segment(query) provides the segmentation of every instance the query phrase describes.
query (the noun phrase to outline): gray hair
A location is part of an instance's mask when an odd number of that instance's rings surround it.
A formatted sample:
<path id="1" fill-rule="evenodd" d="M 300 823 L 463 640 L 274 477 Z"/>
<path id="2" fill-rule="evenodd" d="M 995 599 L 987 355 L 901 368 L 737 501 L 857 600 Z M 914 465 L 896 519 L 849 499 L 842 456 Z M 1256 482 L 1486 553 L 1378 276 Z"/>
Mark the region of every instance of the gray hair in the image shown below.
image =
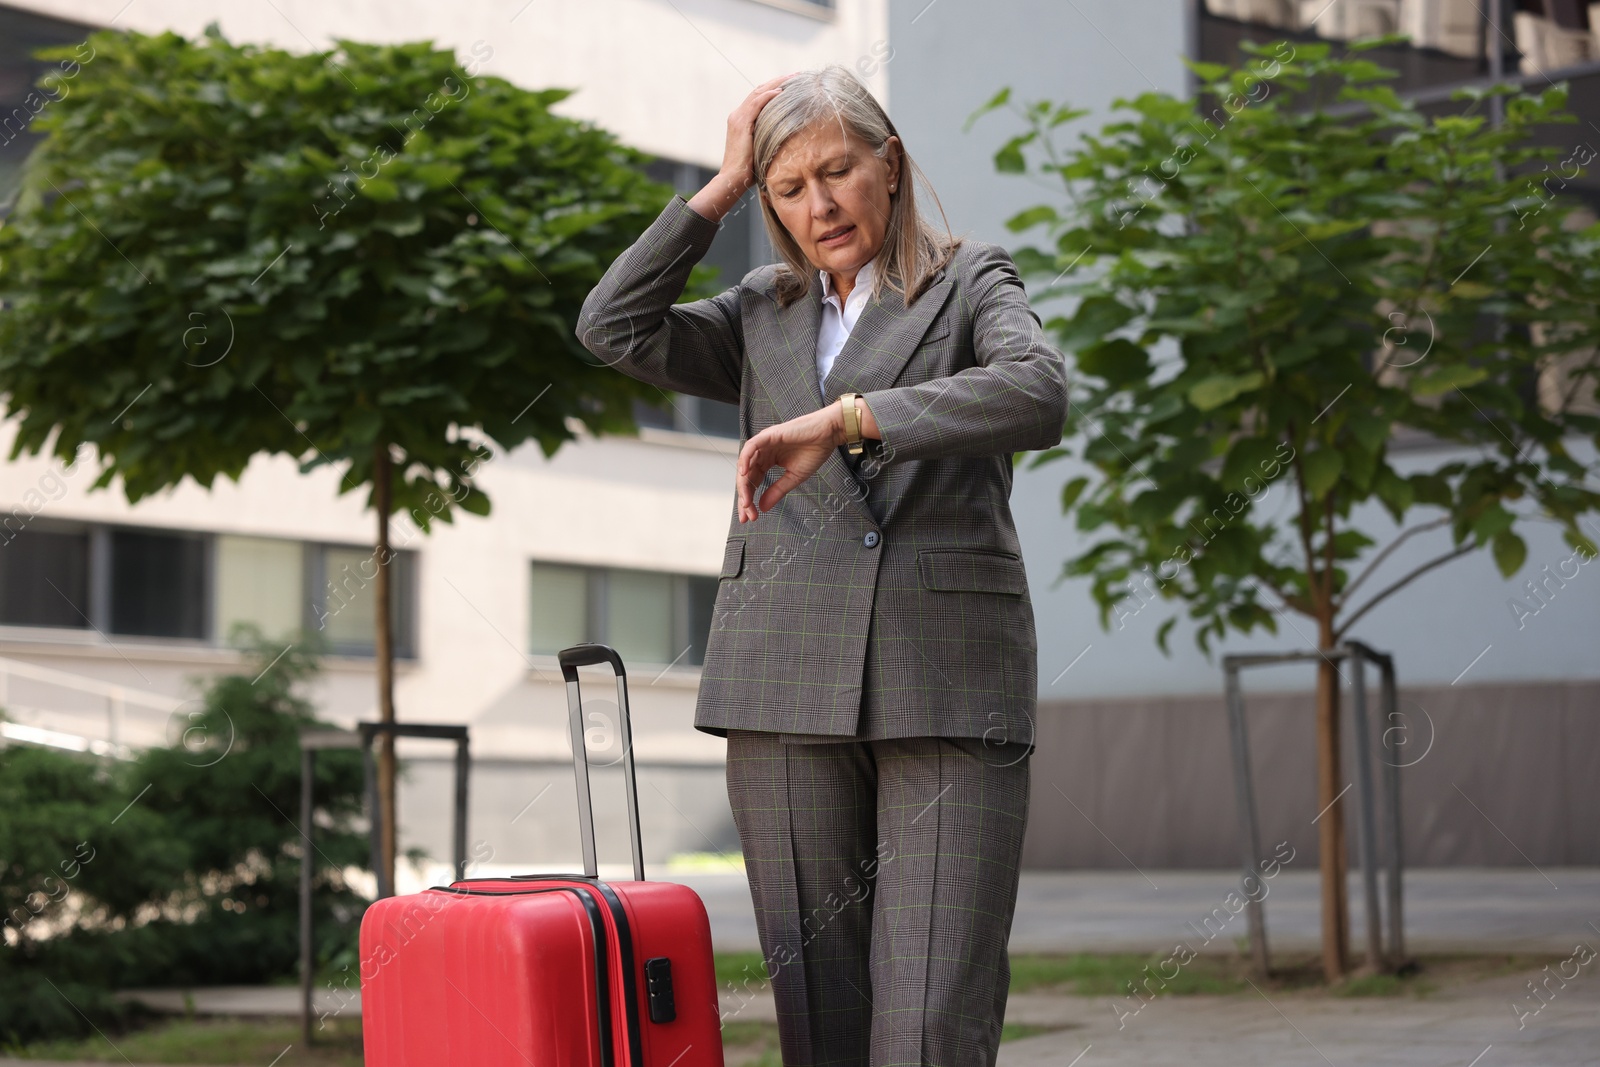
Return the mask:
<path id="1" fill-rule="evenodd" d="M 753 138 L 753 165 L 758 190 L 767 193 L 765 175 L 784 143 L 819 120 L 835 121 L 870 145 L 879 160 L 887 158 L 889 137 L 899 135 L 878 100 L 847 68 L 834 63 L 821 69 L 797 73 L 782 83 L 782 90 L 764 105 L 756 120 Z M 871 298 L 878 300 L 885 285 L 903 294 L 908 309 L 940 268 L 946 265 L 963 240 L 950 233 L 947 219 L 942 234 L 918 212 L 911 174 L 920 176 L 944 219 L 944 211 L 925 176 L 906 151 L 903 137 L 900 142 L 902 169 L 897 191 L 890 194 L 890 212 L 873 280 Z M 780 306 L 786 306 L 808 292 L 815 270 L 764 195 L 760 200 L 767 235 L 788 269 L 776 273 L 777 295 Z"/>

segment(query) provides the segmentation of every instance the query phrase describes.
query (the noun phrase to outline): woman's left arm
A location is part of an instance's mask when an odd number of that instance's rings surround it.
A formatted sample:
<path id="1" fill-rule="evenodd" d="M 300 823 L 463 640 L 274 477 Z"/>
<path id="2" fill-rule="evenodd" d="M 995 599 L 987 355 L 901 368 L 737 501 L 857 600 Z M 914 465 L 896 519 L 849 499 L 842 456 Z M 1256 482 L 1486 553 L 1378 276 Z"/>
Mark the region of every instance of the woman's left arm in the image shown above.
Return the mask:
<path id="1" fill-rule="evenodd" d="M 973 325 L 976 366 L 916 385 L 876 390 L 862 394 L 862 436 L 882 441 L 880 461 L 927 459 L 945 455 L 993 455 L 1053 447 L 1062 439 L 1069 392 L 1063 355 L 1048 342 L 1008 252 L 996 245 L 985 246 L 969 282 L 977 296 Z M 745 442 L 737 462 L 736 484 L 740 522 L 752 521 L 776 505 L 789 491 L 809 478 L 845 439 L 842 409 L 836 402 L 797 418 L 768 427 Z M 757 498 L 756 491 L 774 465 L 785 472 Z"/>
<path id="2" fill-rule="evenodd" d="M 988 455 L 1049 448 L 1061 441 L 1070 391 L 1062 354 L 1048 341 L 1037 313 L 1033 310 L 1010 255 L 998 245 L 986 245 L 968 284 L 977 295 L 972 331 L 977 366 L 915 385 L 875 390 L 862 394 L 874 425 L 869 435 L 880 438 L 885 461 L 925 459 L 945 455 Z"/>

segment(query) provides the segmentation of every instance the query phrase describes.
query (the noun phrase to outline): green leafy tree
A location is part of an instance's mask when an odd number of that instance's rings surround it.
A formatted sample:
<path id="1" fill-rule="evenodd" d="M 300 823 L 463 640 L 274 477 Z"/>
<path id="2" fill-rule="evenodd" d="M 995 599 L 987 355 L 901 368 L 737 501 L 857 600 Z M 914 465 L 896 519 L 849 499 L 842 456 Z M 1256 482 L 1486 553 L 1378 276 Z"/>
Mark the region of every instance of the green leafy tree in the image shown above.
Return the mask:
<path id="1" fill-rule="evenodd" d="M 638 168 L 647 158 L 598 128 L 551 112 L 571 90 L 528 91 L 479 71 L 493 50 L 479 43 L 466 60 L 426 43 L 376 47 L 343 40 L 333 52 L 301 54 L 229 43 L 212 27 L 203 39 L 97 32 L 84 47 L 39 53 L 75 65 L 33 124 L 43 136 L 0 237 L 0 384 L 18 428 L 10 457 L 50 450 L 65 459 L 90 442 L 104 463 L 96 488 L 118 479 L 131 502 L 191 479 L 208 488 L 220 473 L 236 480 L 258 452 L 295 456 L 305 471 L 329 463 L 342 470 L 341 493 L 362 488 L 377 518 L 373 556 L 353 584 L 374 598 L 380 718 L 393 721 L 390 516 L 405 511 L 424 532 L 459 509 L 486 516 L 491 505 L 472 477 L 494 444 L 507 451 L 531 439 L 550 455 L 581 426 L 594 433 L 631 431 L 633 402 L 656 391 L 595 363 L 574 337 L 582 302 L 606 267 L 656 215 L 669 192 Z M 393 746 L 385 743 L 379 764 L 386 865 L 392 883 L 395 823 Z"/>
<path id="2" fill-rule="evenodd" d="M 174 713 L 171 747 L 149 749 L 126 763 L 19 745 L 0 749 L 0 889 L 5 945 L 0 948 L 0 1046 L 47 1037 L 82 1035 L 126 1014 L 109 996 L 114 989 L 158 985 L 255 984 L 294 974 L 298 963 L 298 877 L 305 844 L 298 827 L 301 777 L 298 734 L 318 723 L 308 702 L 294 691 L 314 676 L 317 635 L 309 635 L 289 650 L 245 631 L 239 635 L 251 652 L 248 671 L 209 680 L 200 699 Z M 353 751 L 330 751 L 319 756 L 312 798 L 321 815 L 313 858 L 319 964 L 352 959 L 363 902 L 341 873 L 370 863 L 368 840 L 360 828 L 364 790 L 360 755 Z"/>
<path id="3" fill-rule="evenodd" d="M 1505 121 L 1496 127 L 1484 115 L 1490 91 L 1458 92 L 1455 114 L 1425 115 L 1382 82 L 1392 74 L 1359 54 L 1378 40 L 1336 57 L 1323 43 L 1261 46 L 1241 69 L 1191 64 L 1205 84 L 1204 104 L 1154 92 L 1115 102 L 1121 116 L 1065 152 L 1056 145 L 1059 128 L 1085 113 L 1045 101 L 1017 108 L 1026 127 L 996 155 L 998 169 L 1060 183 L 1065 198 L 1023 211 L 1008 222 L 1015 232 L 1044 227 L 1053 245 L 1018 252 L 1019 267 L 1055 280 L 1036 295 L 1078 297 L 1074 312 L 1049 323 L 1081 375 L 1064 445 L 1036 462 L 1072 455 L 1091 471 L 1066 483 L 1062 502 L 1092 543 L 1065 564 L 1066 576 L 1087 576 L 1105 628 L 1163 599 L 1186 608 L 1202 651 L 1229 632 L 1277 631 L 1280 619 L 1325 653 L 1374 607 L 1429 570 L 1484 547 L 1508 578 L 1524 564 L 1526 524 L 1553 521 L 1577 550 L 1595 551 L 1578 521 L 1600 504 L 1571 443 L 1600 443 L 1596 375 L 1599 231 L 1579 228 L 1550 177 L 1574 178 L 1584 154 L 1530 145 L 1536 125 L 1572 122 L 1561 86 L 1531 96 L 1505 88 Z M 1326 656 L 1318 664 L 1316 711 L 1323 905 L 1323 967 L 1330 981 L 1346 973 L 1347 916 L 1336 667 Z M 1434 529 L 1447 530 L 1450 544 L 1407 572 L 1384 566 L 1402 543 Z M 1391 445 L 1400 432 L 1448 446 L 1434 467 L 1414 453 L 1399 470 Z M 1375 500 L 1397 525 L 1384 545 L 1353 510 Z M 1175 614 L 1156 633 L 1163 652 Z M 977 114 L 1010 104 L 1004 91 Z"/>

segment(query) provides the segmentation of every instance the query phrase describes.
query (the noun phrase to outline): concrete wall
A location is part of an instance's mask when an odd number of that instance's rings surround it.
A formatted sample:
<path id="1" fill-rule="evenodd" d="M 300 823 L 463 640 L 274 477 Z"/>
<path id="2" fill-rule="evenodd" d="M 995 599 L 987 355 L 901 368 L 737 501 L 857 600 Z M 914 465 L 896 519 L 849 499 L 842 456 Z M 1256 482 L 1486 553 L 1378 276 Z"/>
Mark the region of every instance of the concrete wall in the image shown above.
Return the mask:
<path id="1" fill-rule="evenodd" d="M 1593 866 L 1600 859 L 1600 683 L 1570 682 L 1436 686 L 1406 684 L 1402 661 L 1399 714 L 1386 758 L 1401 768 L 1404 862 L 1414 866 Z M 1232 757 L 1221 691 L 1217 695 L 1055 702 L 1041 706 L 1025 858 L 1030 867 L 1107 869 L 1234 867 L 1241 857 Z M 1244 686 L 1263 851 L 1287 839 L 1309 867 L 1318 863 L 1313 695 L 1276 689 L 1292 673 L 1312 674 L 1310 664 L 1247 671 Z M 1355 788 L 1343 797 L 1353 866 L 1357 845 Z M 1346 695 L 1344 780 L 1356 781 Z M 1371 713 L 1375 735 L 1386 729 L 1374 703 Z M 1368 672 L 1369 700 L 1376 700 L 1374 672 Z"/>

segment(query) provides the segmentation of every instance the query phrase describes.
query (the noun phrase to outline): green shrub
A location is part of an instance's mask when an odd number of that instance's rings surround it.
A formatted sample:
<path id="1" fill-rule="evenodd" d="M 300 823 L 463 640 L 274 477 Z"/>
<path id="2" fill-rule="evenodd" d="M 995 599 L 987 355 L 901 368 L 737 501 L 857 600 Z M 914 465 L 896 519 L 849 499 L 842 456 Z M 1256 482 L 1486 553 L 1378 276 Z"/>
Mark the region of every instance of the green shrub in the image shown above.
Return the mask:
<path id="1" fill-rule="evenodd" d="M 109 999 L 113 989 L 146 986 L 263 983 L 295 975 L 298 961 L 299 731 L 316 723 L 311 706 L 291 689 L 314 675 L 316 660 L 304 639 L 288 649 L 246 633 L 254 653 L 247 671 L 210 680 L 193 710 L 174 713 L 171 747 L 151 749 L 128 762 L 22 746 L 0 749 L 0 903 L 5 909 L 5 948 L 0 953 L 0 1045 L 82 1034 L 124 1021 L 124 1011 Z M 318 826 L 314 901 L 322 965 L 352 951 L 364 902 L 345 882 L 341 870 L 370 863 L 365 837 L 350 827 L 361 811 L 363 778 L 358 752 L 334 751 L 319 755 L 314 795 L 324 826 Z"/>

